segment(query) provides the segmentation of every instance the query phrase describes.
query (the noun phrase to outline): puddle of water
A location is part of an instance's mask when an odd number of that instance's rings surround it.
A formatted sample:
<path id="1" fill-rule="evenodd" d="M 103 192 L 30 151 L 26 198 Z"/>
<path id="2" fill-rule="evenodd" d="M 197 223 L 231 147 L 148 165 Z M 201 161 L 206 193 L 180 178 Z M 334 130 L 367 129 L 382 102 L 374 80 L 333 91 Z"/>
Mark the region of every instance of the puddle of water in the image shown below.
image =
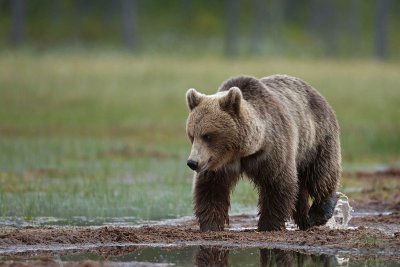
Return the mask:
<path id="1" fill-rule="evenodd" d="M 71 218 L 42 217 L 36 217 L 31 219 L 27 219 L 20 217 L 1 217 L 0 223 L 0 227 L 27 227 L 50 226 L 119 226 L 139 227 L 145 225 L 174 225 L 182 223 L 189 220 L 194 217 L 188 216 L 178 218 L 159 220 L 146 220 L 140 219 L 136 217 L 99 217 L 91 218 L 83 216 L 75 216 Z"/>
<path id="2" fill-rule="evenodd" d="M 139 227 L 145 225 L 178 225 L 193 219 L 193 216 L 189 216 L 160 220 L 145 220 L 135 217 L 97 217 L 93 218 L 82 216 L 75 216 L 70 218 L 42 217 L 37 217 L 28 219 L 20 217 L 1 217 L 0 222 L 0 227 L 29 227 L 52 226 L 109 226 L 107 225 L 116 226 Z M 392 212 L 362 211 L 354 211 L 352 207 L 350 206 L 348 197 L 344 194 L 340 192 L 337 192 L 338 200 L 333 216 L 327 223 L 328 226 L 334 229 L 344 229 L 349 228 L 348 224 L 352 217 L 374 216 L 381 215 L 390 215 Z M 229 229 L 235 231 L 255 229 L 256 222 L 258 219 L 257 213 L 253 208 L 251 212 L 231 213 L 230 216 L 239 215 L 251 216 L 253 213 L 253 217 L 248 218 L 248 222 L 242 222 L 230 225 Z M 286 223 L 286 228 L 289 230 L 295 230 L 297 227 L 292 220 Z M 249 222 L 253 223 L 250 227 Z"/>
<path id="3" fill-rule="evenodd" d="M 151 264 L 159 264 L 157 266 L 265 266 L 400 266 L 399 262 L 391 261 L 384 258 L 374 257 L 364 259 L 325 254 L 308 254 L 287 250 L 264 248 L 238 248 L 215 246 L 189 246 L 178 248 L 142 247 L 134 246 L 132 247 L 115 247 L 114 249 L 100 253 L 76 251 L 66 255 L 61 255 L 53 254 L 53 258 L 55 262 L 80 262 L 88 260 L 104 263 L 108 266 L 129 266 L 143 264 L 139 266 L 154 266 Z M 12 261 L 25 262 L 29 259 L 19 258 L 13 257 Z M 0 257 L 0 265 L 4 266 L 4 262 L 11 259 Z M 47 255 L 46 260 L 50 259 Z M 36 257 L 34 260 L 41 259 Z"/>
<path id="4" fill-rule="evenodd" d="M 110 218 L 102 217 L 90 218 L 83 216 L 73 216 L 75 217 L 67 218 L 45 217 L 36 217 L 27 219 L 22 217 L 1 217 L 0 223 L 0 227 L 23 227 L 46 226 L 66 226 L 64 225 L 73 226 L 90 226 L 113 225 L 130 225 L 137 224 L 145 222 L 135 217 L 126 217 Z"/>
<path id="5" fill-rule="evenodd" d="M 387 216 L 392 214 L 394 212 L 390 211 L 356 211 L 352 213 L 352 217 L 358 217 L 375 216 Z"/>

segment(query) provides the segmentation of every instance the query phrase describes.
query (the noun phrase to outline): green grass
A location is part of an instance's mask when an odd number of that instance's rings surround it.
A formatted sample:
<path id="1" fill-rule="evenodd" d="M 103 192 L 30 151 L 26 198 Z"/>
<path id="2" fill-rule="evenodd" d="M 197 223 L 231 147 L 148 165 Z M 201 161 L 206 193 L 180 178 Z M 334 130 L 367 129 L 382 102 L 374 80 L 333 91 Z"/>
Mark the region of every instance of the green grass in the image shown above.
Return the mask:
<path id="1" fill-rule="evenodd" d="M 141 219 L 159 219 L 191 214 L 191 186 L 192 174 L 184 164 L 191 147 L 185 137 L 185 122 L 187 114 L 184 95 L 189 86 L 206 93 L 213 93 L 224 79 L 234 75 L 248 74 L 260 77 L 275 73 L 284 73 L 300 77 L 312 84 L 327 98 L 337 113 L 341 127 L 342 148 L 345 167 L 353 164 L 394 163 L 400 162 L 400 63 L 383 64 L 370 61 L 292 60 L 263 58 L 259 59 L 240 59 L 231 61 L 220 58 L 175 58 L 163 56 L 137 56 L 127 53 L 54 53 L 36 53 L 24 51 L 2 52 L 0 59 L 0 216 L 33 218 L 39 216 L 51 216 L 69 218 L 74 216 L 103 217 L 130 216 Z M 256 197 L 251 185 L 243 182 L 239 184 L 233 198 L 233 211 L 239 211 L 256 204 Z"/>
<path id="2" fill-rule="evenodd" d="M 76 223 L 74 217 L 79 216 L 94 218 L 100 223 L 103 218 L 128 217 L 133 217 L 132 221 L 149 220 L 157 220 L 178 217 L 191 214 L 191 196 L 192 174 L 185 165 L 186 154 L 180 153 L 169 153 L 154 149 L 149 146 L 137 145 L 133 142 L 128 140 L 88 139 L 76 137 L 72 139 L 60 138 L 26 137 L 22 138 L 6 138 L 0 141 L 0 149 L 3 153 L 0 158 L 0 165 L 4 166 L 0 176 L 0 215 L 7 217 L 22 217 L 26 220 L 32 220 L 36 217 L 43 217 L 70 218 L 69 223 Z M 238 188 L 237 198 L 242 198 L 233 206 L 233 211 L 243 210 L 243 206 L 249 198 L 255 200 L 255 195 L 247 193 L 253 188 L 248 184 Z"/>
<path id="3" fill-rule="evenodd" d="M 0 214 L 10 221 L 18 221 L 21 217 L 26 221 L 35 220 L 36 217 L 47 217 L 66 218 L 68 224 L 86 224 L 91 222 L 74 217 L 83 216 L 94 219 L 96 224 L 117 217 L 131 217 L 128 221 L 155 220 L 178 217 L 192 214 L 191 198 L 192 174 L 185 164 L 187 155 L 182 152 L 174 153 L 145 144 L 137 144 L 132 140 L 121 138 L 114 140 L 109 138 L 57 137 L 30 137 L 6 137 L 0 141 L 0 165 L 3 169 L 0 173 Z M 235 201 L 232 212 L 238 212 L 256 202 L 251 186 L 247 183 L 239 187 L 235 196 L 240 201 Z"/>

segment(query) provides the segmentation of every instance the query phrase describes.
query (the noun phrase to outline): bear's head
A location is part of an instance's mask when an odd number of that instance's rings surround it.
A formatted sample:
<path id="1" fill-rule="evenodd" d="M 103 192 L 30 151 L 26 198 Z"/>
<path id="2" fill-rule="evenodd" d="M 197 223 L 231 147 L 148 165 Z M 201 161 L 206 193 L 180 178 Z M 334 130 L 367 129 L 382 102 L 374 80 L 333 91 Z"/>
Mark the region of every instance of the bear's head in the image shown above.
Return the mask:
<path id="1" fill-rule="evenodd" d="M 241 141 L 240 138 L 240 121 L 243 98 L 240 89 L 235 86 L 226 91 L 219 92 L 213 95 L 206 95 L 198 92 L 194 89 L 189 89 L 186 94 L 187 103 L 190 113 L 187 122 L 186 132 L 192 144 L 191 152 L 187 163 L 190 168 L 198 172 L 217 170 L 229 162 L 234 160 L 239 157 Z"/>

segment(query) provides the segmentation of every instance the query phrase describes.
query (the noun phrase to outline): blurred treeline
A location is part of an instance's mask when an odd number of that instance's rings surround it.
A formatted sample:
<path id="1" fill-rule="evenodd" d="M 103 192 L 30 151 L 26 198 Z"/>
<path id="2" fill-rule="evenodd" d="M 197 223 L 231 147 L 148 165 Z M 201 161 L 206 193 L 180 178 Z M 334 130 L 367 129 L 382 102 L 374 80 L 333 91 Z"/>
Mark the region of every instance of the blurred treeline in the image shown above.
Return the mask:
<path id="1" fill-rule="evenodd" d="M 229 57 L 255 55 L 282 56 L 372 57 L 383 59 L 400 59 L 400 1 L 396 0 L 205 0 L 12 0 L 0 0 L 0 32 L 1 36 L 0 47 L 6 48 L 10 47 L 25 46 L 46 49 L 57 47 L 116 47 L 128 49 L 138 53 L 165 53 L 197 55 L 212 54 L 223 54 Z"/>

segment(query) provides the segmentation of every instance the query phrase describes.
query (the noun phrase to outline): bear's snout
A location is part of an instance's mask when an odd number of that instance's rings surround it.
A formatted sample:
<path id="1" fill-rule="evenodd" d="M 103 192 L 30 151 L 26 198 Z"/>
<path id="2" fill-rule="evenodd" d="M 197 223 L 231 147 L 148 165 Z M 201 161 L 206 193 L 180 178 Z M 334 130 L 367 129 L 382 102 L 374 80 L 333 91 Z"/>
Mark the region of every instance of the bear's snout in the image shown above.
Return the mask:
<path id="1" fill-rule="evenodd" d="M 193 160 L 189 160 L 188 159 L 187 164 L 189 167 L 190 168 L 194 171 L 196 171 L 198 167 L 198 162 L 197 162 Z"/>

